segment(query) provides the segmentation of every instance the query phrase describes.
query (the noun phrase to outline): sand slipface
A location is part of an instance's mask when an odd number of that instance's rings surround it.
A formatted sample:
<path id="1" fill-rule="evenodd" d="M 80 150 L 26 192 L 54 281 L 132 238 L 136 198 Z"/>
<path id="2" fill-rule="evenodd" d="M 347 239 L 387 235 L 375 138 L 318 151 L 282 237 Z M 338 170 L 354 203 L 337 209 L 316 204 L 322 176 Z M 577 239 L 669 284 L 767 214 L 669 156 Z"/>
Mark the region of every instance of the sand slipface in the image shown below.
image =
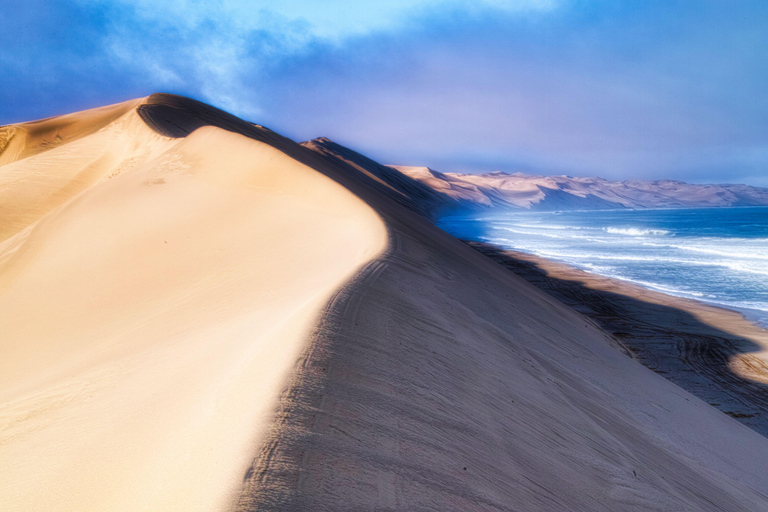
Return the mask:
<path id="1" fill-rule="evenodd" d="M 432 196 L 410 178 L 395 176 L 367 158 L 323 140 L 301 146 L 274 133 L 188 99 L 155 94 L 114 122 L 130 122 L 138 148 L 99 140 L 121 172 L 102 168 L 63 203 L 30 192 L 37 218 L 22 207 L 12 209 L 15 229 L 0 247 L 0 324 L 4 325 L 0 347 L 0 510 L 202 510 L 669 511 L 762 511 L 768 509 L 768 440 L 630 359 L 612 339 L 584 317 L 428 223 L 418 201 L 444 206 L 455 200 Z M 46 167 L 38 160 L 85 140 L 110 130 L 111 123 L 100 131 L 3 167 L 22 177 L 22 162 L 44 187 Z"/>
<path id="2" fill-rule="evenodd" d="M 3 199 L 4 219 L 12 218 L 13 230 L 0 249 L 0 510 L 202 510 L 228 510 L 292 367 L 329 296 L 363 264 L 383 250 L 388 237 L 380 219 L 369 207 L 338 184 L 266 144 L 211 126 L 201 127 L 185 138 L 173 139 L 156 134 L 131 110 L 98 131 L 52 149 L 0 167 L 0 179 L 20 188 L 24 200 Z"/>

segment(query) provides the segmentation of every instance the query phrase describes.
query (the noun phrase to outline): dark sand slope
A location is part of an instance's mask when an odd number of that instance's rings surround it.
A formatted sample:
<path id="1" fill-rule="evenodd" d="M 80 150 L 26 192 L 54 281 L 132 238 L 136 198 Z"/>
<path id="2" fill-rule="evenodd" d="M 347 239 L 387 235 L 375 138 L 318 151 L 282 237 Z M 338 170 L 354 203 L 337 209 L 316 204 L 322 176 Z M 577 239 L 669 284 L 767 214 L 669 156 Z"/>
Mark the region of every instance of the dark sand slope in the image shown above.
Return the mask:
<path id="1" fill-rule="evenodd" d="M 736 312 L 657 292 L 628 283 L 589 273 L 558 263 L 515 251 L 506 251 L 488 244 L 469 241 L 469 245 L 503 265 L 539 288 L 592 319 L 627 346 L 640 362 L 768 438 L 768 367 L 762 347 L 768 346 L 768 331 L 757 327 Z"/>
<path id="2" fill-rule="evenodd" d="M 331 165 L 343 167 L 353 175 L 360 175 L 374 180 L 377 191 L 412 210 L 431 218 L 451 210 L 460 209 L 466 209 L 467 205 L 438 190 L 391 167 L 382 165 L 350 149 L 340 145 L 324 137 L 301 143 L 301 145 L 320 155 Z"/>

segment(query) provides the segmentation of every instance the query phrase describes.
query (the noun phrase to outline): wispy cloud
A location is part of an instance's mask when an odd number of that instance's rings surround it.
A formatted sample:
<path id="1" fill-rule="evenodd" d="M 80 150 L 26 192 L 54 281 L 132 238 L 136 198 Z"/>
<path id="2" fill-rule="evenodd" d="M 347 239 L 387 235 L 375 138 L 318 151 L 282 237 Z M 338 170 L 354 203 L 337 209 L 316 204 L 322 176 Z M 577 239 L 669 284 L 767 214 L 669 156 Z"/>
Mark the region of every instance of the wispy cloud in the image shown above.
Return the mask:
<path id="1" fill-rule="evenodd" d="M 111 0 L 0 2 L 0 19 L 14 19 L 0 35 L 0 124 L 99 105 L 161 90 L 193 96 L 302 139 L 325 134 L 389 162 L 429 164 L 447 170 L 523 169 L 608 176 L 674 176 L 696 180 L 761 180 L 768 167 L 764 134 L 768 132 L 768 64 L 762 55 L 768 44 L 768 7 L 761 0 L 730 3 L 706 0 L 671 0 L 667 2 L 588 0 L 484 0 L 325 2 L 245 0 Z"/>

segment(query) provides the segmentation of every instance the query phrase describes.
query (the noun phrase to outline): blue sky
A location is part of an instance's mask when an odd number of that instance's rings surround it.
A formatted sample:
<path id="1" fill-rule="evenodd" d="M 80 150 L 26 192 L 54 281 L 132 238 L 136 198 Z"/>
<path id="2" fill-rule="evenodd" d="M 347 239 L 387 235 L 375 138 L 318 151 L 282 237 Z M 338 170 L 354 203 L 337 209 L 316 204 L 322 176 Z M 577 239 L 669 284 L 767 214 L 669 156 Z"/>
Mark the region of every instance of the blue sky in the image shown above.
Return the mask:
<path id="1" fill-rule="evenodd" d="M 317 1 L 209 0 L 4 0 L 0 5 L 0 125 L 98 106 L 161 91 L 189 95 L 300 140 L 324 135 L 386 163 L 429 166 L 444 171 L 482 172 L 496 170 L 644 179 L 675 178 L 696 182 L 740 182 L 768 186 L 768 2 L 713 0 L 419 0 Z"/>

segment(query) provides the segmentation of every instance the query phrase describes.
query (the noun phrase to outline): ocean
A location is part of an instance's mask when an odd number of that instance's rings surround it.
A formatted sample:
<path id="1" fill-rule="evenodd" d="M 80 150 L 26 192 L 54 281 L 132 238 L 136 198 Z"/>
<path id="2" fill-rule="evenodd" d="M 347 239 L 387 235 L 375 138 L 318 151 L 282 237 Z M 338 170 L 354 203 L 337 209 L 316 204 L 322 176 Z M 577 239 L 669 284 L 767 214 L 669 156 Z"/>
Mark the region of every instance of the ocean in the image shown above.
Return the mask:
<path id="1" fill-rule="evenodd" d="M 439 227 L 459 238 L 485 242 L 559 261 L 590 272 L 634 283 L 669 294 L 696 299 L 739 311 L 763 326 L 768 328 L 768 207 L 735 207 L 729 208 L 627 210 L 542 212 L 510 210 L 476 213 L 442 217 L 438 223 Z"/>

